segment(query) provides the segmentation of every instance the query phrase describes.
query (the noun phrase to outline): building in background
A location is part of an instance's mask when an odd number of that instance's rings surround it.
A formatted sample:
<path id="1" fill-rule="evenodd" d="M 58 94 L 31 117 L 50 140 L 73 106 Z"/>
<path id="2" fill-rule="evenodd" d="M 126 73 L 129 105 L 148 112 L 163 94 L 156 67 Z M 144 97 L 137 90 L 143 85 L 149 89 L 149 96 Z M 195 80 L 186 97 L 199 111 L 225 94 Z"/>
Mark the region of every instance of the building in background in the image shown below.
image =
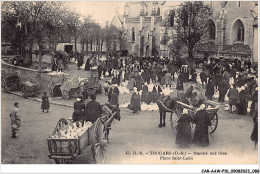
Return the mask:
<path id="1" fill-rule="evenodd" d="M 124 7 L 124 21 L 123 25 L 127 32 L 127 48 L 130 54 L 135 54 L 142 57 L 142 56 L 146 57 L 151 56 L 161 56 L 168 57 L 170 53 L 168 44 L 173 41 L 170 41 L 174 34 L 173 28 L 168 27 L 169 21 L 169 15 L 172 9 L 176 8 L 180 2 L 165 1 L 140 1 L 136 2 L 127 2 Z M 174 21 L 173 17 L 171 21 Z"/>
<path id="2" fill-rule="evenodd" d="M 180 43 L 179 45 L 177 34 L 174 28 L 176 27 L 176 20 L 175 15 L 176 9 L 180 7 L 181 2 L 163 1 L 136 1 L 134 2 L 126 2 L 123 16 L 117 13 L 110 24 L 119 27 L 123 27 L 126 33 L 126 48 L 130 54 L 134 54 L 143 57 L 154 56 L 167 57 L 172 59 L 177 58 L 179 50 L 182 50 Z M 258 25 L 257 21 L 258 17 L 258 2 L 248 1 L 205 1 L 204 4 L 212 7 L 213 13 L 210 19 L 207 23 L 209 26 L 209 38 L 200 42 L 195 49 L 195 56 L 206 58 L 213 56 L 219 56 L 245 58 L 252 59 L 253 62 L 257 62 L 258 58 L 257 42 L 258 40 Z"/>
<path id="3" fill-rule="evenodd" d="M 257 29 L 256 30 L 253 28 L 257 28 L 257 20 L 255 19 L 257 15 L 258 6 L 258 2 L 248 1 L 209 1 L 204 3 L 210 6 L 213 10 L 213 14 L 211 18 L 208 23 L 210 26 L 210 38 L 207 42 L 199 44 L 199 49 L 206 57 L 211 56 L 221 56 L 230 57 L 245 58 L 252 59 L 253 62 L 257 62 L 257 49 L 253 48 L 255 47 L 257 48 Z"/>

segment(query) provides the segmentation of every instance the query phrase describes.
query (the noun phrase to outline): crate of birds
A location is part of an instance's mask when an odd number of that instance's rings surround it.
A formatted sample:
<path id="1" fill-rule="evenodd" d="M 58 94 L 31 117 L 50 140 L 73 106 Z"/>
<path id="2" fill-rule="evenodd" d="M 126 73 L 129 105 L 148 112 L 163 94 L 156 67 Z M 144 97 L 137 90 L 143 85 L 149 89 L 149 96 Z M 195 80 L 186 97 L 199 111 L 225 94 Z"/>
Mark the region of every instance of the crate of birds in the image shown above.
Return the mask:
<path id="1" fill-rule="evenodd" d="M 88 145 L 88 130 L 92 127 L 92 123 L 84 121 L 85 122 L 76 121 L 78 122 L 72 122 L 64 127 L 59 131 L 55 134 L 47 138 L 49 151 L 51 155 L 76 155 L 80 154 L 83 149 Z"/>

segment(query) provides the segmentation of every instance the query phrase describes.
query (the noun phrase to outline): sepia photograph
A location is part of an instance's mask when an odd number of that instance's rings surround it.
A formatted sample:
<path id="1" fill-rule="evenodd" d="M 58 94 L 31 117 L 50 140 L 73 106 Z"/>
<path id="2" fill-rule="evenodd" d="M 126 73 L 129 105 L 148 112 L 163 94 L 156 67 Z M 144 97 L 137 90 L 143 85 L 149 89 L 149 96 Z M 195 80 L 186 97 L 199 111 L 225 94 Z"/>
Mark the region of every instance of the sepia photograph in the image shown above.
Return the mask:
<path id="1" fill-rule="evenodd" d="M 1 164 L 51 164 L 55 166 L 61 164 L 71 165 L 76 164 L 201 164 L 258 164 L 258 1 L 1 1 Z M 248 172 L 259 173 L 259 168 Z"/>

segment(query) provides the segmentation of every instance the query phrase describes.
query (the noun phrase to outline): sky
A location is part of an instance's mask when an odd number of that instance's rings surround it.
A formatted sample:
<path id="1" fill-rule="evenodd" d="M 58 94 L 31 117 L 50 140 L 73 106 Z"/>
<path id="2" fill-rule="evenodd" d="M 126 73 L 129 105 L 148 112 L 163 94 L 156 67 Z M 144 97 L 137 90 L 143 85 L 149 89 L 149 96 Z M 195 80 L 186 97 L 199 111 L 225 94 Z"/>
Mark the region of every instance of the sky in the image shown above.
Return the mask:
<path id="1" fill-rule="evenodd" d="M 68 2 L 69 8 L 77 10 L 75 11 L 83 15 L 88 16 L 86 15 L 91 15 L 94 20 L 102 26 L 105 26 L 106 22 L 107 21 L 111 22 L 111 21 L 115 14 L 115 9 L 118 8 L 119 13 L 122 14 L 123 14 L 125 1 L 105 1 L 107 2 L 101 1 L 91 1 L 85 2 L 87 1 L 82 1 L 76 2 L 78 1 L 74 1 L 72 2 Z"/>

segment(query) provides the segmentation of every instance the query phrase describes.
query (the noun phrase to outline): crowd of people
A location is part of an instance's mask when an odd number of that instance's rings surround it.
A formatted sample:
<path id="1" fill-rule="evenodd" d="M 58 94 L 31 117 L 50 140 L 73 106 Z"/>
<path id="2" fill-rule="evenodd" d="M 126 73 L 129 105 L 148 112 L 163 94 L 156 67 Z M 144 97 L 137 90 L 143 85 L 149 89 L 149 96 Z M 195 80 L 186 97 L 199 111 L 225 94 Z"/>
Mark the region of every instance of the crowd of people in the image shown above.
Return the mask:
<path id="1" fill-rule="evenodd" d="M 200 73 L 190 64 L 186 61 L 181 59 L 174 60 L 170 60 L 166 58 L 155 58 L 153 57 L 143 58 L 134 57 L 109 57 L 101 62 L 94 58 L 86 60 L 85 67 L 85 71 L 90 71 L 92 66 L 97 66 L 99 80 L 105 77 L 111 77 L 111 81 L 106 81 L 103 87 L 108 99 L 108 103 L 112 106 L 119 106 L 119 97 L 120 93 L 119 86 L 126 82 L 128 89 L 133 91 L 128 108 L 135 113 L 141 110 L 140 102 L 149 104 L 166 97 L 162 90 L 166 88 L 181 91 L 183 91 L 185 98 L 191 98 L 195 91 L 192 84 L 184 93 L 184 83 L 190 82 L 193 84 L 199 84 L 202 86 L 200 93 L 204 93 L 204 97 L 210 100 L 217 97 L 219 103 L 223 103 L 224 101 L 228 101 L 228 111 L 240 115 L 245 115 L 249 113 L 254 119 L 254 124 L 257 125 L 258 119 L 258 86 L 257 69 L 253 69 L 248 62 L 239 60 L 232 62 L 224 62 L 219 59 L 211 58 L 202 63 Z M 189 117 L 187 111 L 183 109 L 183 112 L 179 119 L 178 132 L 176 138 L 176 144 L 185 147 L 189 146 L 192 142 L 205 147 L 209 144 L 208 131 L 208 127 L 210 124 L 210 120 L 207 120 L 208 117 L 202 102 L 198 101 L 194 103 L 191 99 L 191 105 L 198 108 L 198 112 L 194 118 Z M 100 105 L 96 100 L 96 95 L 91 95 L 91 101 L 86 104 L 84 103 L 85 97 L 78 98 L 74 105 L 73 120 L 84 120 L 93 122 L 101 116 L 102 110 Z M 48 111 L 49 107 L 48 97 L 45 93 L 42 98 L 43 102 L 41 108 Z M 196 123 L 195 133 L 191 141 L 190 122 Z M 257 126 L 255 126 L 251 138 L 257 145 Z M 83 65 L 84 57 L 79 54 L 82 59 L 77 61 L 79 69 Z M 203 141 L 200 137 L 204 137 Z M 152 88 L 148 87 L 152 85 Z"/>

